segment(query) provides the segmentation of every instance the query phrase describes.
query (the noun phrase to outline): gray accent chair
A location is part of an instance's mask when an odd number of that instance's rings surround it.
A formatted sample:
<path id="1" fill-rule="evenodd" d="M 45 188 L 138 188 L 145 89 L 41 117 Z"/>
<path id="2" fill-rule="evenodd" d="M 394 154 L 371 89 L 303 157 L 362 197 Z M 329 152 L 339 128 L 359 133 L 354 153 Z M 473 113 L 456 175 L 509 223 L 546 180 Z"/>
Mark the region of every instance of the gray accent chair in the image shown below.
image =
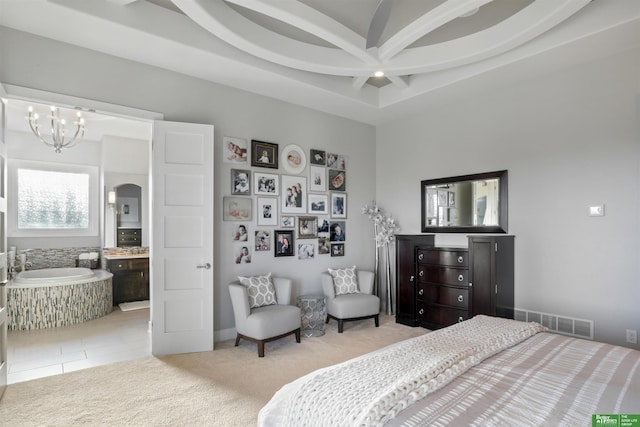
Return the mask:
<path id="1" fill-rule="evenodd" d="M 357 270 L 359 293 L 345 294 L 336 296 L 334 290 L 333 277 L 327 272 L 321 273 L 321 277 L 323 292 L 326 298 L 327 315 L 326 324 L 332 318 L 338 321 L 338 332 L 343 333 L 343 322 L 373 318 L 375 322 L 375 326 L 379 327 L 380 300 L 378 296 L 373 295 L 374 273 L 369 271 Z"/>
<path id="2" fill-rule="evenodd" d="M 229 288 L 237 332 L 235 346 L 239 345 L 240 338 L 258 343 L 258 357 L 264 357 L 264 347 L 266 342 L 273 341 L 295 333 L 296 342 L 300 344 L 301 318 L 301 311 L 299 307 L 291 304 L 292 281 L 290 279 L 273 277 L 272 281 L 275 289 L 277 304 L 254 308 L 250 308 L 247 288 L 238 281 L 230 282 Z"/>

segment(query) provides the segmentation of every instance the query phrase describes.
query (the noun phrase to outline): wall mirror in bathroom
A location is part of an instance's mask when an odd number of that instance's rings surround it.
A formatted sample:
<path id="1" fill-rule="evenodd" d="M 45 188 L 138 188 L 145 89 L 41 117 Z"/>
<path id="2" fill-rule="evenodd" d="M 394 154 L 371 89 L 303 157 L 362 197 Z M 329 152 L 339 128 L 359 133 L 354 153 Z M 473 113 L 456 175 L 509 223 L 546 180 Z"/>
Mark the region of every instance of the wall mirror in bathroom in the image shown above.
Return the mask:
<path id="1" fill-rule="evenodd" d="M 140 176 L 139 179 L 130 174 L 123 176 L 113 173 L 105 174 L 105 214 L 103 247 L 115 247 L 148 246 L 148 237 L 149 231 L 148 214 L 149 210 L 147 176 Z"/>
<path id="2" fill-rule="evenodd" d="M 508 175 L 507 170 L 500 171 L 426 180 L 421 181 L 421 226 L 422 232 L 438 233 L 506 233 L 508 221 Z"/>

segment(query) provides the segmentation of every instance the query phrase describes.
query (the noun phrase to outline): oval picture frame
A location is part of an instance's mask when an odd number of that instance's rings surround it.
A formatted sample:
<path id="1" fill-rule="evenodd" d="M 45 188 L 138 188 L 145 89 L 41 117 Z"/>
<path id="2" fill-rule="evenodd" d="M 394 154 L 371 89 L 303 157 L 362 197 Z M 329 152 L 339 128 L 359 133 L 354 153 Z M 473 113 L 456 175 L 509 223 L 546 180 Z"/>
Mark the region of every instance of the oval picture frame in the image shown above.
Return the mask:
<path id="1" fill-rule="evenodd" d="M 280 155 L 280 164 L 284 169 L 286 171 L 291 174 L 299 174 L 305 169 L 307 160 L 305 152 L 302 148 L 295 144 L 289 144 L 282 149 Z"/>

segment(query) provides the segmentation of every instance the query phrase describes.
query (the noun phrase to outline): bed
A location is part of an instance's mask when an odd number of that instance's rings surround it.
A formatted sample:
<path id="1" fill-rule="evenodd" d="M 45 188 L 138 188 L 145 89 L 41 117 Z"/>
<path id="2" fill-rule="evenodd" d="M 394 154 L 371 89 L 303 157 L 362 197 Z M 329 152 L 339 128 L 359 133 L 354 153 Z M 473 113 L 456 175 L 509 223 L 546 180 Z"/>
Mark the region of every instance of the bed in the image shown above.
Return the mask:
<path id="1" fill-rule="evenodd" d="M 368 354 L 306 375 L 280 389 L 259 413 L 258 424 L 262 426 L 359 426 L 518 425 L 591 425 L 594 414 L 640 414 L 640 351 L 627 348 L 549 333 L 539 324 L 479 315 L 470 320 L 392 345 Z"/>

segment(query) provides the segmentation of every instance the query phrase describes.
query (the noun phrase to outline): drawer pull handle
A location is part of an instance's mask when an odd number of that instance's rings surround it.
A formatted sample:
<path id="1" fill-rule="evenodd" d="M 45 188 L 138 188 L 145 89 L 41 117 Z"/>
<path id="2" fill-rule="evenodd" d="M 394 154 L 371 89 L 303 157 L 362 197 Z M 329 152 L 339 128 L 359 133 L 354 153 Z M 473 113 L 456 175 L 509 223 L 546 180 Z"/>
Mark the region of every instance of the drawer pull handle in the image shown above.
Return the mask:
<path id="1" fill-rule="evenodd" d="M 465 321 L 464 320 L 462 316 L 461 315 L 458 319 L 458 323 Z"/>
<path id="2" fill-rule="evenodd" d="M 464 301 L 464 297 L 461 295 L 459 295 L 457 299 L 458 299 L 458 302 L 462 303 Z"/>
<path id="3" fill-rule="evenodd" d="M 424 272 L 422 269 L 419 273 L 419 276 L 422 277 L 424 276 Z"/>
<path id="4" fill-rule="evenodd" d="M 419 295 L 423 295 L 424 293 L 424 289 L 420 289 L 418 293 Z"/>
<path id="5" fill-rule="evenodd" d="M 424 314 L 424 309 L 421 308 L 419 311 L 419 314 L 422 315 Z"/>
<path id="6" fill-rule="evenodd" d="M 420 261 L 423 260 L 424 256 L 423 252 L 422 254 L 421 252 L 418 256 L 418 258 Z"/>
<path id="7" fill-rule="evenodd" d="M 464 275 L 462 274 L 461 273 L 458 277 L 458 281 L 461 282 L 464 280 Z"/>
<path id="8" fill-rule="evenodd" d="M 463 256 L 459 256 L 457 259 L 458 263 L 463 263 L 464 259 Z"/>
<path id="9" fill-rule="evenodd" d="M 122 268 L 124 266 L 122 264 L 118 264 L 118 268 Z"/>
<path id="10" fill-rule="evenodd" d="M 415 276 L 413 275 L 411 275 L 410 280 L 410 282 L 414 282 L 415 278 Z"/>

